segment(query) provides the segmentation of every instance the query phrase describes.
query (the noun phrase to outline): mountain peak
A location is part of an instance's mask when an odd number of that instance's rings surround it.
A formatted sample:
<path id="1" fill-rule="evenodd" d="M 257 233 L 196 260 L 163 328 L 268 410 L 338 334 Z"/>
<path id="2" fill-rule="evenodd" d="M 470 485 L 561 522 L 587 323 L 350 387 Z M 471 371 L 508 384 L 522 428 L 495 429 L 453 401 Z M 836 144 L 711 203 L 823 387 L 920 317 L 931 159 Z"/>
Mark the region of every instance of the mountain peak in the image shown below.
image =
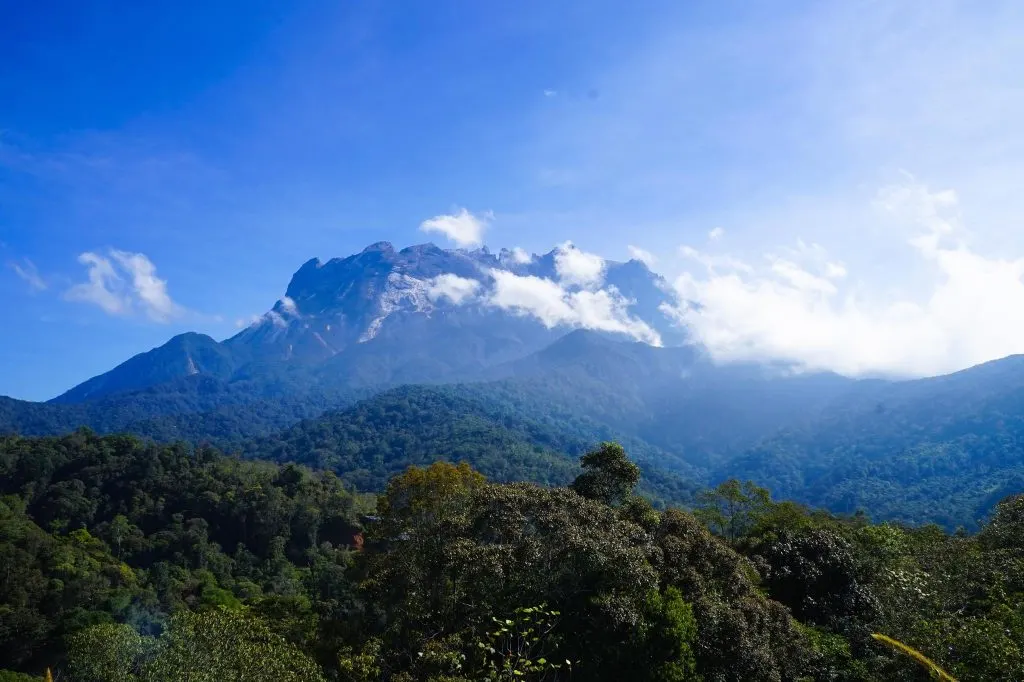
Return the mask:
<path id="1" fill-rule="evenodd" d="M 421 257 L 425 255 L 436 255 L 441 256 L 448 255 L 451 253 L 431 242 L 419 244 L 404 247 L 398 254 L 406 257 L 412 256 Z"/>
<path id="2" fill-rule="evenodd" d="M 391 254 L 395 252 L 394 246 L 389 241 L 379 241 L 369 245 L 363 249 L 362 254 L 373 253 L 378 252 Z"/>

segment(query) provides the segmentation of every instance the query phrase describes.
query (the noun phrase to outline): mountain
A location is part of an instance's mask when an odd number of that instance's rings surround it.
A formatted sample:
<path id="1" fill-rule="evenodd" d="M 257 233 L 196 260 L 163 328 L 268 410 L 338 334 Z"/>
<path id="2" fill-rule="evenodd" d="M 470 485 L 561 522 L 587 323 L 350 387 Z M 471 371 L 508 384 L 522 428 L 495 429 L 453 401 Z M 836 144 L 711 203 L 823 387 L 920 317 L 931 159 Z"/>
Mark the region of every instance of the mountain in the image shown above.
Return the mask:
<path id="1" fill-rule="evenodd" d="M 653 492 L 664 499 L 686 500 L 696 484 L 713 484 L 730 477 L 749 478 L 789 498 L 843 512 L 865 509 L 878 517 L 974 527 L 998 498 L 1024 488 L 1024 357 L 1012 357 L 946 376 L 914 381 L 853 380 L 828 373 L 800 373 L 782 364 L 715 364 L 660 312 L 667 299 L 665 282 L 639 262 L 594 264 L 568 246 L 526 259 L 507 251 L 445 250 L 428 243 L 399 250 L 381 241 L 350 257 L 307 261 L 293 276 L 282 299 L 249 327 L 221 343 L 201 334 L 183 334 L 43 404 L 0 398 L 0 432 L 44 435 L 65 433 L 85 424 L 102 433 L 127 431 L 164 441 L 209 441 L 253 455 L 329 465 L 350 480 L 375 488 L 407 463 L 466 456 L 493 477 L 564 482 L 578 453 L 600 440 L 618 440 L 643 464 Z"/>
<path id="2" fill-rule="evenodd" d="M 55 398 L 52 402 L 60 404 L 77 403 L 111 394 L 136 390 L 196 375 L 225 379 L 230 378 L 236 368 L 236 363 L 231 350 L 219 344 L 209 336 L 195 333 L 186 333 L 174 337 L 164 345 L 133 357 L 105 374 L 90 379 Z"/>
<path id="3" fill-rule="evenodd" d="M 326 410 L 347 404 L 366 394 L 358 392 L 332 392 L 310 391 L 291 393 L 265 385 L 254 387 L 251 382 L 227 382 L 197 375 L 140 390 L 114 394 L 79 403 L 38 403 L 0 397 L 0 433 L 17 433 L 25 435 L 58 435 L 86 426 L 101 433 L 129 432 L 167 442 L 176 440 L 211 441 L 223 445 L 256 436 L 271 434 L 302 419 L 319 415 Z"/>
<path id="4" fill-rule="evenodd" d="M 916 522 L 931 521 L 950 527 L 977 528 L 1000 497 L 1024 491 L 1024 356 L 1013 356 L 945 376 L 902 382 L 860 382 L 841 399 L 826 406 L 815 419 L 782 431 L 717 469 L 712 478 L 736 476 L 757 480 L 782 496 L 796 492 L 803 501 L 845 513 L 865 508 L 878 517 Z"/>
<path id="5" fill-rule="evenodd" d="M 797 374 L 787 368 L 761 365 L 717 365 L 693 346 L 656 348 L 642 343 L 624 343 L 583 329 L 567 335 L 537 353 L 495 369 L 494 375 L 505 379 L 487 388 L 490 393 L 501 393 L 525 412 L 543 404 L 544 410 L 552 414 L 568 411 L 585 415 L 619 433 L 629 433 L 684 461 L 691 475 L 706 476 L 707 469 L 785 427 L 810 419 L 826 406 L 853 390 L 860 383 L 831 373 Z"/>
<path id="6" fill-rule="evenodd" d="M 429 243 L 396 250 L 389 242 L 378 242 L 349 257 L 307 261 L 293 276 L 282 299 L 249 327 L 221 343 L 200 334 L 184 334 L 70 390 L 51 401 L 64 405 L 154 386 L 196 375 L 230 382 L 249 380 L 259 394 L 263 383 L 286 380 L 296 386 L 316 386 L 325 388 L 380 387 L 412 382 L 430 382 L 479 379 L 490 368 L 518 359 L 540 350 L 582 322 L 571 319 L 552 319 L 527 312 L 532 301 L 499 302 L 487 295 L 498 272 L 514 284 L 544 287 L 544 295 L 569 296 L 584 291 L 580 284 L 558 283 L 558 260 L 570 247 L 561 248 L 523 263 L 504 251 L 496 255 L 487 250 L 446 250 Z M 610 295 L 622 309 L 615 312 L 655 335 L 679 342 L 681 334 L 658 309 L 669 300 L 664 281 L 636 260 L 627 263 L 605 262 L 601 275 L 601 295 Z"/>

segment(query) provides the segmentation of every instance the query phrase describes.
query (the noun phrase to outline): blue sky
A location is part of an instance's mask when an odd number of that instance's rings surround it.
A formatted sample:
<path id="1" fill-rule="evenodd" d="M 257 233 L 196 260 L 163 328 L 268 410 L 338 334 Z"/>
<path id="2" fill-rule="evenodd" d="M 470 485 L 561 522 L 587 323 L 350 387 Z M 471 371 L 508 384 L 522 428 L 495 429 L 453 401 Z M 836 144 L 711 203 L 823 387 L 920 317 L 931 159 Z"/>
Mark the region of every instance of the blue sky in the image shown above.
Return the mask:
<path id="1" fill-rule="evenodd" d="M 851 374 L 918 375 L 943 372 L 1024 349 L 1024 230 L 1020 229 L 1024 100 L 1018 66 L 1024 62 L 1022 3 L 896 0 L 713 2 L 271 2 L 250 2 L 10 3 L 0 28 L 0 283 L 8 323 L 0 338 L 0 394 L 43 400 L 187 329 L 228 337 L 238 320 L 265 311 L 282 295 L 291 273 L 308 258 L 347 255 L 378 239 L 405 245 L 445 237 L 420 231 L 425 220 L 466 211 L 486 224 L 486 244 L 544 251 L 566 240 L 609 259 L 646 252 L 680 292 L 676 318 L 724 360 L 775 357 Z M 701 302 L 699 316 L 684 301 Z"/>

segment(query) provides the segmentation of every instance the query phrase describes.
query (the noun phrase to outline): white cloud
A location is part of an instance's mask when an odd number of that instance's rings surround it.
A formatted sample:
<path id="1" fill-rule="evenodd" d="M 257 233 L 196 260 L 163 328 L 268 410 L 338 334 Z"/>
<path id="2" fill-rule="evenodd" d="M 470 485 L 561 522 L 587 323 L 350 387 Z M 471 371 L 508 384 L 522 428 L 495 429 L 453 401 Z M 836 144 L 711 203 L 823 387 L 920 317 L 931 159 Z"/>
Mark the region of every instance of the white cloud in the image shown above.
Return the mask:
<path id="1" fill-rule="evenodd" d="M 116 315 L 127 313 L 131 306 L 130 298 L 126 295 L 124 281 L 115 270 L 110 260 L 91 252 L 85 252 L 78 257 L 78 261 L 88 268 L 88 281 L 74 285 L 65 294 L 65 299 L 95 304 L 109 314 Z"/>
<path id="2" fill-rule="evenodd" d="M 460 208 L 455 214 L 439 215 L 421 222 L 420 229 L 425 232 L 435 232 L 443 234 L 451 241 L 460 247 L 473 246 L 480 246 L 483 242 L 483 234 L 493 216 L 489 211 L 480 218 L 464 208 Z"/>
<path id="3" fill-rule="evenodd" d="M 281 314 L 273 310 L 271 310 L 263 315 L 262 320 L 271 322 L 275 327 L 284 328 L 288 327 L 288 322 Z"/>
<path id="4" fill-rule="evenodd" d="M 64 295 L 67 300 L 92 303 L 112 315 L 127 315 L 138 309 L 156 322 L 166 322 L 182 313 L 183 309 L 171 299 L 167 291 L 166 281 L 157 277 L 155 265 L 142 253 L 133 253 L 112 249 L 109 253 L 109 258 L 90 252 L 82 253 L 77 260 L 88 268 L 87 281 L 76 284 L 67 290 Z"/>
<path id="5" fill-rule="evenodd" d="M 291 314 L 297 314 L 297 305 L 293 299 L 285 295 L 280 301 L 281 309 L 285 312 Z"/>
<path id="6" fill-rule="evenodd" d="M 544 96 L 550 98 L 555 97 L 559 94 L 557 90 L 549 89 L 545 89 L 543 92 Z"/>
<path id="7" fill-rule="evenodd" d="M 447 272 L 434 278 L 428 283 L 427 295 L 431 300 L 436 301 L 446 298 L 456 305 L 460 305 L 475 296 L 481 286 L 480 282 L 476 280 L 462 277 Z"/>
<path id="8" fill-rule="evenodd" d="M 586 287 L 597 286 L 603 281 L 605 266 L 605 260 L 597 255 L 581 251 L 570 242 L 565 242 L 556 249 L 555 258 L 555 268 L 560 281 L 565 285 Z"/>
<path id="9" fill-rule="evenodd" d="M 834 262 L 830 262 L 825 264 L 825 276 L 831 279 L 841 279 L 846 277 L 847 273 L 845 266 L 840 263 Z"/>
<path id="10" fill-rule="evenodd" d="M 723 237 L 725 233 L 724 228 L 720 227 L 715 227 L 709 231 L 708 235 L 708 239 L 712 241 L 717 241 Z"/>
<path id="11" fill-rule="evenodd" d="M 489 298 L 489 303 L 503 309 L 532 314 L 548 327 L 553 327 L 565 323 L 574 317 L 571 308 L 566 300 L 566 292 L 554 281 L 534 276 L 519 276 L 505 271 L 495 270 L 491 272 L 495 282 L 494 289 Z"/>
<path id="12" fill-rule="evenodd" d="M 36 291 L 42 291 L 48 288 L 47 282 L 43 279 L 34 263 L 29 258 L 25 258 L 20 262 L 11 262 L 10 266 L 17 275 L 28 284 L 31 290 Z"/>
<path id="13" fill-rule="evenodd" d="M 495 285 L 487 301 L 492 305 L 522 315 L 529 315 L 536 318 L 547 327 L 566 326 L 621 333 L 653 345 L 661 345 L 660 336 L 644 322 L 629 315 L 629 301 L 613 288 L 605 290 L 585 290 L 569 292 L 553 280 L 532 276 L 521 276 L 495 269 L 492 273 Z"/>
<path id="14" fill-rule="evenodd" d="M 254 314 L 246 318 L 237 318 L 234 323 L 234 326 L 238 329 L 243 329 L 256 324 L 265 318 L 263 315 Z"/>
<path id="15" fill-rule="evenodd" d="M 957 194 L 950 191 L 933 191 L 912 179 L 879 192 L 876 206 L 905 231 L 895 233 L 927 272 L 926 289 L 917 297 L 881 291 L 869 297 L 862 283 L 842 291 L 837 283 L 848 275 L 845 265 L 830 259 L 822 246 L 799 243 L 784 256 L 766 255 L 766 265 L 757 268 L 737 259 L 704 258 L 706 273 L 701 277 L 686 272 L 674 283 L 682 304 L 665 310 L 685 325 L 720 361 L 782 359 L 811 370 L 830 370 L 849 375 L 874 374 L 920 376 L 943 373 L 1024 351 L 1024 260 L 986 256 L 968 247 L 959 214 Z"/>
<path id="16" fill-rule="evenodd" d="M 752 271 L 751 267 L 740 260 L 728 255 L 723 256 L 704 253 L 686 245 L 680 246 L 680 254 L 685 258 L 696 262 L 710 271 L 727 270 Z"/>
<path id="17" fill-rule="evenodd" d="M 155 321 L 164 322 L 180 314 L 181 310 L 168 294 L 166 281 L 157 277 L 155 266 L 146 255 L 139 253 L 131 253 L 112 249 L 110 254 L 131 278 L 131 293 L 146 314 Z"/>
<path id="18" fill-rule="evenodd" d="M 533 256 L 523 248 L 517 246 L 510 250 L 511 255 L 514 262 L 521 264 L 526 264 L 532 262 Z"/>
<path id="19" fill-rule="evenodd" d="M 628 245 L 628 250 L 630 257 L 643 263 L 649 267 L 653 267 L 657 260 L 657 258 L 649 251 L 633 245 Z"/>

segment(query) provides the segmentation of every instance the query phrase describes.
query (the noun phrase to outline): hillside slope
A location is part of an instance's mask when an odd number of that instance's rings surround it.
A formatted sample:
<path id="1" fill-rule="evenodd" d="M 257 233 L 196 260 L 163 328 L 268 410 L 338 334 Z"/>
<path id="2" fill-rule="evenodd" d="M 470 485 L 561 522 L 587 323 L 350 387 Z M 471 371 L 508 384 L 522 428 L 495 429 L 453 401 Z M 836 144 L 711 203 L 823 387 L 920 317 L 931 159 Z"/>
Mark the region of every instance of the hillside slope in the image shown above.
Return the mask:
<path id="1" fill-rule="evenodd" d="M 827 407 L 818 418 L 798 428 L 784 430 L 717 469 L 713 478 L 736 476 L 754 479 L 782 495 L 792 495 L 803 501 L 845 513 L 863 508 L 879 518 L 892 518 L 915 522 L 933 521 L 949 527 L 975 528 L 1000 498 L 1024 490 L 1024 356 L 1014 356 L 946 376 L 899 383 L 867 383 Z"/>
<path id="2" fill-rule="evenodd" d="M 276 435 L 251 441 L 241 448 L 247 457 L 302 464 L 333 470 L 361 490 L 380 491 L 390 477 L 412 465 L 424 466 L 438 460 L 465 461 L 490 478 L 499 481 L 528 481 L 560 486 L 570 481 L 579 473 L 578 458 L 605 436 L 596 425 L 580 421 L 573 424 L 545 423 L 525 414 L 478 387 L 435 387 L 413 386 L 392 390 L 359 402 L 349 408 L 304 421 Z M 659 500 L 682 503 L 690 499 L 698 485 L 695 479 L 684 477 L 667 465 L 671 459 L 645 443 L 625 438 L 626 445 L 643 470 L 647 494 Z"/>

